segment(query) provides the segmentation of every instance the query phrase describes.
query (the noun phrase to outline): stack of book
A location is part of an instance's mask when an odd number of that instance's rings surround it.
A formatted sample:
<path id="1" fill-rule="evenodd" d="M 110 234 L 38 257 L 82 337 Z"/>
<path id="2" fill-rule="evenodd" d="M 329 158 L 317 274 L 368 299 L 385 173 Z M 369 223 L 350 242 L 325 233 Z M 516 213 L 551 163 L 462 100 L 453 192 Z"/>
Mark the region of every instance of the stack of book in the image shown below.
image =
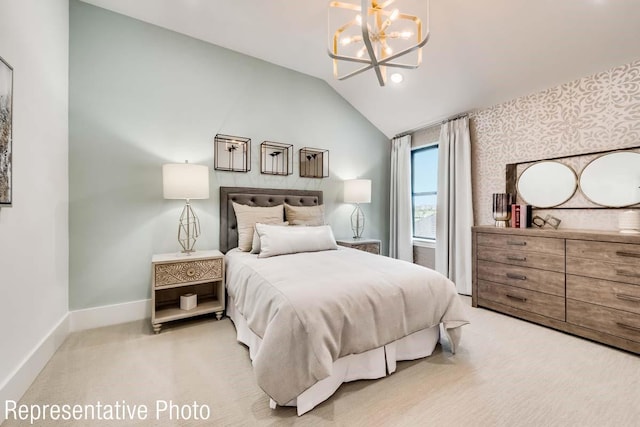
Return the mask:
<path id="1" fill-rule="evenodd" d="M 532 226 L 532 205 L 515 204 L 511 204 L 511 228 L 528 228 Z"/>

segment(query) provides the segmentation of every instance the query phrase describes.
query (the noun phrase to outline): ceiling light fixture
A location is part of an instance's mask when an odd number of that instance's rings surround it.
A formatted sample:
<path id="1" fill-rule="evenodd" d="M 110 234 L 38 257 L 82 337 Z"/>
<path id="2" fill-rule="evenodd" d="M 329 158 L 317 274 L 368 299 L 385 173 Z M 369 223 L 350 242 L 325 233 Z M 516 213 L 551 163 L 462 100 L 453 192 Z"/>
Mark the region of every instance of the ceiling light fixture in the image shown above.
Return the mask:
<path id="1" fill-rule="evenodd" d="M 386 85 L 386 68 L 391 67 L 407 69 L 414 69 L 420 67 L 422 60 L 422 48 L 429 40 L 429 1 L 401 0 L 345 0 L 341 1 L 331 1 L 329 5 L 329 55 L 333 60 L 333 75 L 339 80 L 344 80 L 374 68 L 380 85 Z M 395 3 L 402 3 L 405 8 L 412 6 L 416 9 L 418 4 L 425 7 L 421 14 L 411 10 L 415 13 L 401 12 Z M 394 60 L 404 56 L 413 58 L 409 63 L 401 63 Z M 339 61 L 348 70 L 341 75 L 338 70 Z M 426 22 L 425 29 L 422 22 Z"/>
<path id="2" fill-rule="evenodd" d="M 397 83 L 401 83 L 403 80 L 404 79 L 402 74 L 398 73 L 392 73 L 390 77 L 391 81 L 397 84 Z"/>

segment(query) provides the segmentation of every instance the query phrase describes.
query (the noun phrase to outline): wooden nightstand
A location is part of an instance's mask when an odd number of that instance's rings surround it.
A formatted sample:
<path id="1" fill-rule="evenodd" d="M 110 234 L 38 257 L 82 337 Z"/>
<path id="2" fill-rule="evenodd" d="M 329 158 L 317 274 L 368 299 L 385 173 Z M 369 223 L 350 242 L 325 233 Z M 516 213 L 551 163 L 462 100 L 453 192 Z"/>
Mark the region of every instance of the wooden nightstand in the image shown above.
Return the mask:
<path id="1" fill-rule="evenodd" d="M 357 239 L 353 238 L 348 238 L 344 239 L 336 239 L 337 244 L 343 246 L 352 248 L 379 255 L 380 255 L 381 241 L 376 239 L 361 238 Z"/>
<path id="2" fill-rule="evenodd" d="M 224 256 L 220 251 L 214 250 L 192 252 L 189 256 L 181 253 L 161 254 L 152 256 L 152 314 L 151 321 L 155 334 L 159 333 L 163 323 L 167 322 L 211 313 L 215 313 L 218 320 L 222 317 L 225 307 L 224 262 Z M 190 310 L 181 310 L 180 305 L 180 296 L 190 293 L 197 293 L 197 306 Z"/>

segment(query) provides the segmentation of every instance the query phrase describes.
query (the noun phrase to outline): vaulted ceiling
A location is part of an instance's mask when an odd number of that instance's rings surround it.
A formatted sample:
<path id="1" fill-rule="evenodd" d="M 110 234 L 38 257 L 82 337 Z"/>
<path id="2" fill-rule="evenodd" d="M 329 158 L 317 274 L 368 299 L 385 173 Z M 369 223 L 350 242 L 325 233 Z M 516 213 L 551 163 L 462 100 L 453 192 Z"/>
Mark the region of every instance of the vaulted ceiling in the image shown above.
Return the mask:
<path id="1" fill-rule="evenodd" d="M 635 60 L 640 58 L 640 0 L 431 0 L 431 38 L 424 50 L 423 64 L 418 70 L 402 71 L 404 82 L 380 87 L 372 70 L 342 82 L 335 80 L 332 73 L 332 63 L 327 54 L 327 0 L 84 0 L 85 2 L 326 80 L 334 89 L 388 136 L 423 126 L 462 112 L 489 106 Z M 400 10 L 403 1 L 396 0 Z"/>

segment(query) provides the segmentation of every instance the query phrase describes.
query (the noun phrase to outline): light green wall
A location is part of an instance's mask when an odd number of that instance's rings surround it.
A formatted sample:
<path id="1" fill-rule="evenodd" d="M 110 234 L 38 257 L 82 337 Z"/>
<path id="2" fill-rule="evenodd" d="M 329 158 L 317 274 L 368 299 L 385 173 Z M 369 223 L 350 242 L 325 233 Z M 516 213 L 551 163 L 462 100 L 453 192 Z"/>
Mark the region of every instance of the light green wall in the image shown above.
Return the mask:
<path id="1" fill-rule="evenodd" d="M 162 199 L 161 168 L 162 163 L 188 161 L 208 165 L 211 170 L 211 199 L 192 202 L 201 220 L 202 234 L 195 247 L 200 249 L 217 248 L 219 235 L 219 186 L 243 186 L 324 190 L 328 221 L 338 237 L 350 235 L 349 217 L 353 207 L 342 203 L 342 180 L 356 177 L 373 179 L 373 203 L 363 206 L 367 219 L 365 235 L 382 239 L 385 252 L 388 233 L 389 144 L 388 139 L 341 97 L 324 81 L 80 2 L 72 0 L 70 7 L 70 154 L 70 309 L 78 309 L 149 298 L 151 254 L 177 251 L 177 222 L 183 202 Z M 294 144 L 295 152 L 305 146 L 330 149 L 330 179 L 299 178 L 296 159 L 294 174 L 288 177 L 272 177 L 259 174 L 259 145 L 264 139 Z M 217 132 L 252 138 L 252 170 L 248 174 L 213 171 L 213 137 Z"/>

